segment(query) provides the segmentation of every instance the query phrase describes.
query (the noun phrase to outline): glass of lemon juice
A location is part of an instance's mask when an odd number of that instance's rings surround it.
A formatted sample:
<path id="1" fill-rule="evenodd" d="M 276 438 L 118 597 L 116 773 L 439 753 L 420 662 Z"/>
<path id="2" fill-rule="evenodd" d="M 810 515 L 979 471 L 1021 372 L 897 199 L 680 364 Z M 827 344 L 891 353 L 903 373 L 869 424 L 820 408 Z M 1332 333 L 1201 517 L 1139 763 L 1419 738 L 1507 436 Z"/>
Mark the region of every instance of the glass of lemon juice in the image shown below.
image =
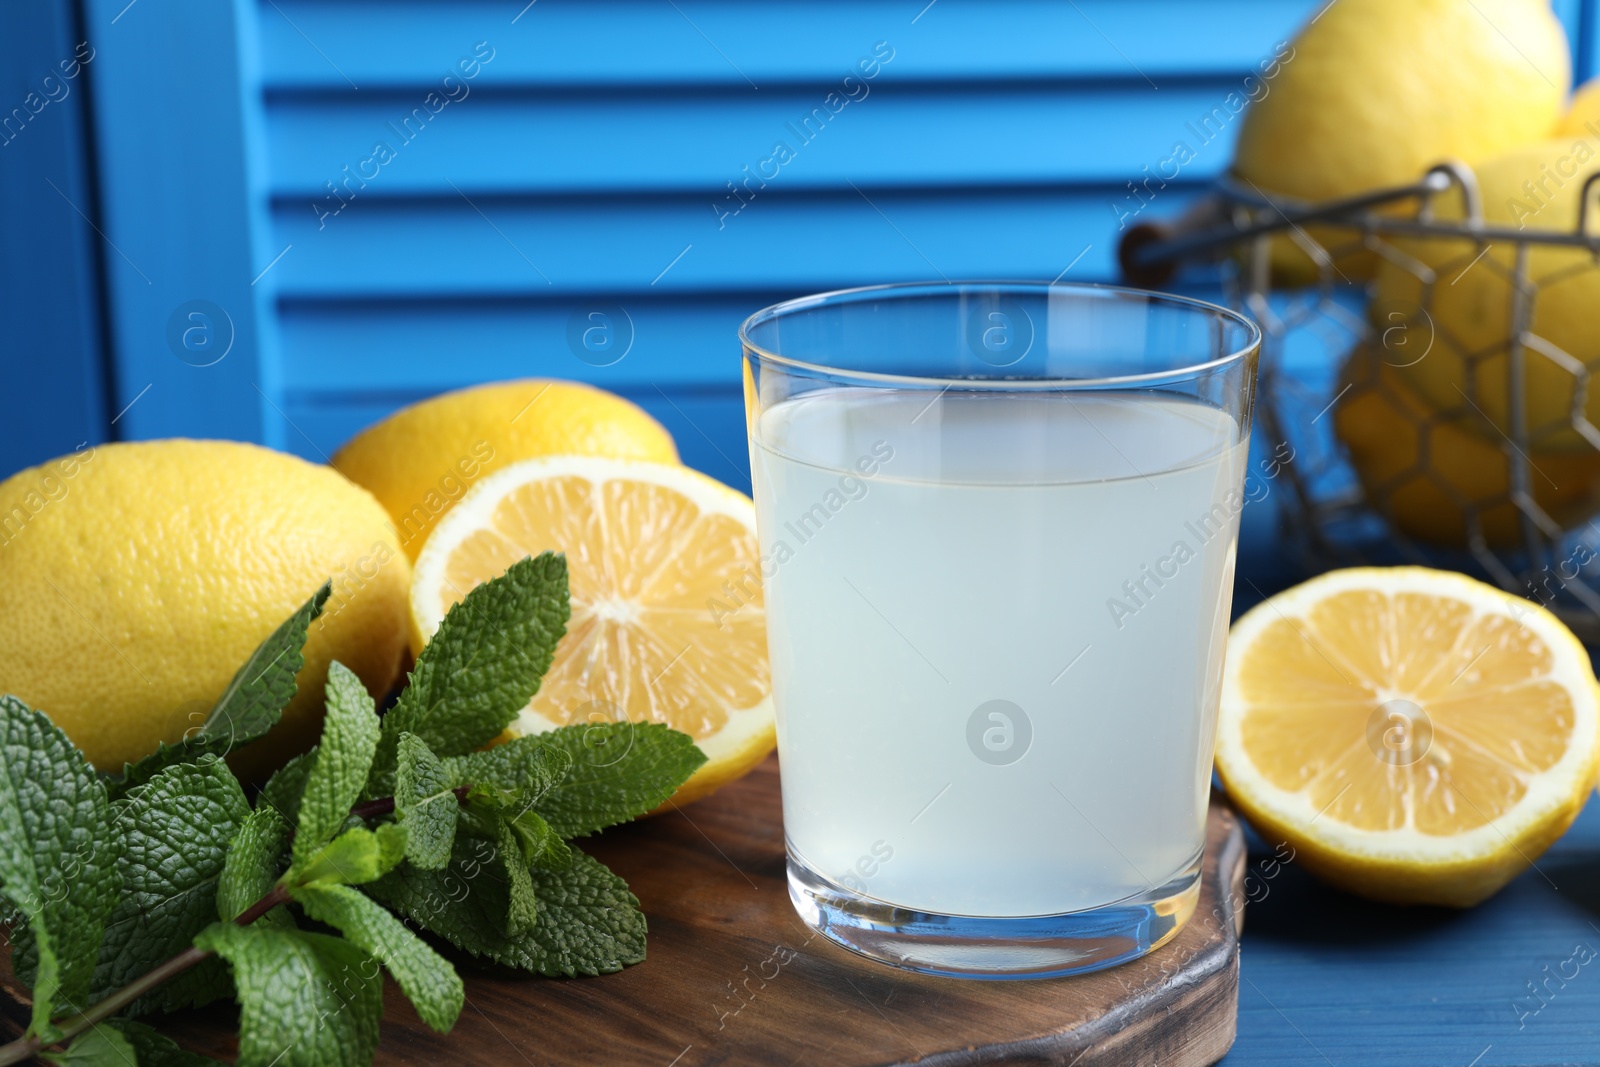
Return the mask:
<path id="1" fill-rule="evenodd" d="M 1097 286 L 953 283 L 874 287 L 793 300 L 758 312 L 741 326 L 746 404 L 776 706 L 791 899 L 807 924 L 849 949 L 896 966 L 956 976 L 1026 979 L 1094 970 L 1139 956 L 1170 939 L 1192 912 L 1198 893 L 1215 726 L 1260 335 L 1248 318 L 1196 300 Z"/>

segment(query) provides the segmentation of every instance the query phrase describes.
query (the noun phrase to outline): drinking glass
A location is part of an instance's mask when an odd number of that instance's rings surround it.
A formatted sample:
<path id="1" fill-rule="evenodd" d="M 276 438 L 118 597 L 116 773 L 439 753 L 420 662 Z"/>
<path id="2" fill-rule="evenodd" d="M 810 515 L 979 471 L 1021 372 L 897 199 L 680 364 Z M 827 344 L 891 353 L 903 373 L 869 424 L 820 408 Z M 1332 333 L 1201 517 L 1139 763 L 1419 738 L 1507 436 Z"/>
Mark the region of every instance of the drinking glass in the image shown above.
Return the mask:
<path id="1" fill-rule="evenodd" d="M 1260 331 L 1244 316 L 1196 300 L 1110 287 L 1016 283 L 875 286 L 797 299 L 756 312 L 739 330 L 776 711 L 790 895 L 805 923 L 843 946 L 885 963 L 946 976 L 1039 978 L 1094 970 L 1142 955 L 1174 936 L 1196 904 L 1239 515 L 1247 503 L 1246 462 Z"/>

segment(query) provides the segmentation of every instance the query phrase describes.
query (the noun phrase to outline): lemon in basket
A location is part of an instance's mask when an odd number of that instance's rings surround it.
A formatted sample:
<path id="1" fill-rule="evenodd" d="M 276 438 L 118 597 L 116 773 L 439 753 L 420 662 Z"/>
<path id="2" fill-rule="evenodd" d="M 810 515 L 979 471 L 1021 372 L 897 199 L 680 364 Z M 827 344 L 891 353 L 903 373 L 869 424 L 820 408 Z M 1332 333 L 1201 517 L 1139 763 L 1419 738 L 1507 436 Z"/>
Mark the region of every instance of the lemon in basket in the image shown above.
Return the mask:
<path id="1" fill-rule="evenodd" d="M 1509 384 L 1515 244 L 1501 240 L 1484 248 L 1466 239 L 1416 238 L 1395 242 L 1396 261 L 1385 261 L 1374 282 L 1374 309 L 1415 309 L 1430 322 L 1437 338 L 1428 354 L 1400 372 L 1434 411 L 1470 410 L 1504 434 L 1513 434 Z M 1534 245 L 1529 247 L 1530 317 L 1523 348 L 1528 438 L 1519 445 L 1547 450 L 1594 450 L 1600 443 L 1600 390 L 1587 380 L 1587 368 L 1600 368 L 1600 329 L 1596 329 L 1596 309 L 1600 307 L 1600 266 L 1582 249 Z M 1479 166 L 1476 171 L 1484 218 L 1492 224 L 1533 232 L 1571 233 L 1576 229 L 1583 182 L 1600 168 L 1600 140 L 1560 139 L 1518 149 Z M 1439 196 L 1437 216 L 1446 221 L 1462 218 L 1462 199 L 1453 192 Z M 1575 415 L 1597 425 L 1587 439 L 1574 425 Z M 1591 210 L 1589 233 L 1600 233 L 1600 211 Z"/>
<path id="2" fill-rule="evenodd" d="M 1600 137 L 1600 78 L 1592 78 L 1575 90 L 1571 103 L 1557 130 L 1557 136 L 1595 138 Z"/>
<path id="3" fill-rule="evenodd" d="M 1567 37 L 1546 0 L 1340 0 L 1322 6 L 1282 55 L 1275 76 L 1263 79 L 1241 121 L 1233 171 L 1247 192 L 1262 192 L 1274 199 L 1327 200 L 1417 181 L 1430 166 L 1450 158 L 1472 163 L 1553 134 L 1571 81 Z M 1287 235 L 1274 240 L 1272 265 L 1285 280 L 1300 285 L 1316 277 L 1311 262 Z M 1358 253 L 1338 261 L 1339 269 L 1353 281 L 1369 276 L 1375 264 L 1369 254 Z M 1312 228 L 1309 236 L 1329 244 L 1351 241 L 1350 237 Z"/>
<path id="4" fill-rule="evenodd" d="M 774 748 L 776 739 L 754 507 L 749 498 L 692 469 L 676 465 L 576 456 L 555 456 L 512 464 L 483 479 L 441 520 L 416 563 L 411 599 L 415 647 L 419 649 L 453 604 L 522 557 L 553 549 L 567 554 L 572 618 L 538 693 L 510 729 L 515 736 L 588 721 L 660 722 L 690 734 L 709 759 L 672 799 L 682 805 L 748 772 Z"/>
<path id="5" fill-rule="evenodd" d="M 1215 762 L 1231 801 L 1269 842 L 1286 842 L 1310 871 L 1350 892 L 1385 901 L 1469 906 L 1488 897 L 1525 869 L 1572 823 L 1592 790 L 1600 763 L 1600 695 L 1586 650 L 1557 618 L 1537 605 L 1464 576 L 1416 567 L 1337 570 L 1271 598 L 1237 620 L 1228 639 Z"/>
<path id="6" fill-rule="evenodd" d="M 1493 548 L 1520 543 L 1524 535 L 1522 515 L 1512 496 L 1512 464 L 1523 457 L 1470 410 L 1450 416 L 1439 415 L 1406 383 L 1399 361 L 1379 346 L 1361 343 L 1348 355 L 1340 380 L 1341 395 L 1334 410 L 1334 425 L 1369 502 L 1404 534 L 1413 539 L 1449 547 L 1466 547 L 1476 516 L 1486 543 Z M 1558 527 L 1572 527 L 1600 509 L 1600 451 L 1553 452 L 1531 449 L 1526 455 L 1531 502 Z"/>

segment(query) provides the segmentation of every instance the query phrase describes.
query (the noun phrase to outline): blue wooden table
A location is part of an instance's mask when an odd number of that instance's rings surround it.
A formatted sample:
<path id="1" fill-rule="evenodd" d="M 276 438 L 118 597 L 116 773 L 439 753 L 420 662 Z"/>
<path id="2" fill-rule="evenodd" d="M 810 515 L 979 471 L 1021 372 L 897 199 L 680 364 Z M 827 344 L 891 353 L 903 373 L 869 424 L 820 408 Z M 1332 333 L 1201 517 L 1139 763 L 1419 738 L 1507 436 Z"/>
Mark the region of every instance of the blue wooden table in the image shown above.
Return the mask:
<path id="1" fill-rule="evenodd" d="M 1238 1042 L 1223 1062 L 1229 1067 L 1288 1064 L 1393 1065 L 1397 1067 L 1497 1067 L 1600 1063 L 1600 805 L 1591 802 L 1571 831 L 1523 875 L 1486 903 L 1468 911 L 1379 905 L 1327 888 L 1290 863 L 1268 879 L 1272 850 L 1254 839 L 1249 884 L 1256 901 L 1248 905 L 1242 951 Z"/>

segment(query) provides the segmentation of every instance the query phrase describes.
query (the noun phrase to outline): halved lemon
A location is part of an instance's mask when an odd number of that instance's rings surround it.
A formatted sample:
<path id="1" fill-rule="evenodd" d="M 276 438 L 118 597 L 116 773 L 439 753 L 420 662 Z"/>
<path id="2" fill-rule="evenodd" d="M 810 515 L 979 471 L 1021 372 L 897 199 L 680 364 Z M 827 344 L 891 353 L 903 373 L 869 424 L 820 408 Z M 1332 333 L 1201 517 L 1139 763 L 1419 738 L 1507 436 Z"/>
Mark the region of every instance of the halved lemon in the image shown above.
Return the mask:
<path id="1" fill-rule="evenodd" d="M 1337 570 L 1273 597 L 1239 618 L 1230 632 L 1223 683 L 1216 762 L 1230 799 L 1268 840 L 1287 842 L 1308 869 L 1345 890 L 1384 901 L 1468 906 L 1486 898 L 1527 867 L 1572 823 L 1593 787 L 1600 762 L 1600 693 L 1585 648 L 1555 616 L 1536 604 L 1461 575 L 1416 567 Z"/>
<path id="2" fill-rule="evenodd" d="M 455 602 L 523 557 L 554 549 L 567 556 L 572 610 L 569 626 L 539 691 L 510 729 L 519 736 L 584 721 L 661 722 L 691 735 L 709 759 L 672 798 L 679 805 L 698 798 L 750 771 L 776 745 L 755 514 L 751 499 L 696 471 L 676 465 L 559 455 L 513 464 L 476 483 L 431 533 L 416 563 L 411 596 L 414 647 L 419 649 Z"/>

